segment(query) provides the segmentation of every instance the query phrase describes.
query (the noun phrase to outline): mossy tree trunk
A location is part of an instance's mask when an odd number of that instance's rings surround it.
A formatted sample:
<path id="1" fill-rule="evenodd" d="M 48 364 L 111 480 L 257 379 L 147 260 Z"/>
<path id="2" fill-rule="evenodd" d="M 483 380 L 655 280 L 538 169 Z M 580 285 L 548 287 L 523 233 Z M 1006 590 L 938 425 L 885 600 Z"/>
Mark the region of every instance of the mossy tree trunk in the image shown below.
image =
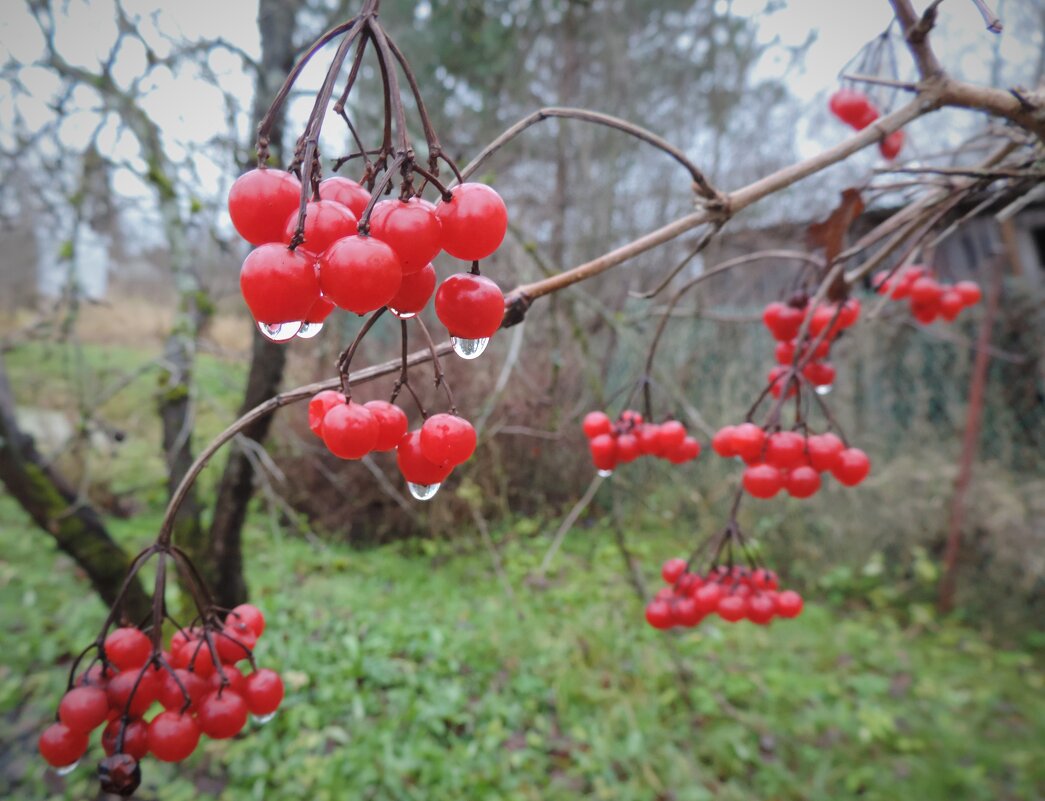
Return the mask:
<path id="1" fill-rule="evenodd" d="M 114 604 L 130 564 L 130 557 L 110 536 L 100 515 L 85 499 L 78 498 L 71 486 L 38 452 L 32 439 L 18 428 L 15 416 L 15 405 L 3 360 L 0 353 L 0 481 L 39 527 L 52 536 L 61 550 L 68 554 L 86 574 L 97 592 L 108 605 Z M 123 616 L 130 621 L 137 621 L 149 614 L 150 602 L 138 579 L 129 583 L 123 598 Z"/>

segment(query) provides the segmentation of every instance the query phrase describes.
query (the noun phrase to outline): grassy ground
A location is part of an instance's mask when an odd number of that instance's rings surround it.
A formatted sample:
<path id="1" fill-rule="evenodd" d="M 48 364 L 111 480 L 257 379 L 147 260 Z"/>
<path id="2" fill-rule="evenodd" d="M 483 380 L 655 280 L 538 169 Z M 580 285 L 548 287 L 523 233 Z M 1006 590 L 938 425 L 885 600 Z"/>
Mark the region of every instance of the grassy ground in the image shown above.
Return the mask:
<path id="1" fill-rule="evenodd" d="M 194 799 L 425 799 L 658 799 L 684 801 L 703 799 L 1038 799 L 1045 793 L 1040 745 L 1045 739 L 1045 703 L 1041 665 L 1030 654 L 997 649 L 969 629 L 930 620 L 904 628 L 890 614 L 839 610 L 811 603 L 801 618 L 762 628 L 710 624 L 673 639 L 646 627 L 610 532 L 598 525 L 573 532 L 546 587 L 525 582 L 542 555 L 546 540 L 518 536 L 504 546 L 515 603 L 506 596 L 483 549 L 401 546 L 358 552 L 252 531 L 248 560 L 253 598 L 266 610 L 270 628 L 258 649 L 259 661 L 283 671 L 289 694 L 277 719 L 230 742 L 208 743 L 179 769 L 147 761 L 140 798 L 179 801 Z M 68 658 L 91 637 L 104 612 L 72 565 L 56 555 L 9 500 L 0 498 L 0 721 L 0 797 L 25 800 L 94 798 L 89 768 L 62 780 L 49 773 L 33 752 L 36 735 L 58 701 Z M 684 535 L 641 520 L 629 534 L 638 555 L 649 567 L 679 548 Z M 144 542 L 156 521 L 139 519 L 116 524 L 118 536 L 127 544 Z M 536 527 L 523 520 L 500 534 L 524 534 Z"/>

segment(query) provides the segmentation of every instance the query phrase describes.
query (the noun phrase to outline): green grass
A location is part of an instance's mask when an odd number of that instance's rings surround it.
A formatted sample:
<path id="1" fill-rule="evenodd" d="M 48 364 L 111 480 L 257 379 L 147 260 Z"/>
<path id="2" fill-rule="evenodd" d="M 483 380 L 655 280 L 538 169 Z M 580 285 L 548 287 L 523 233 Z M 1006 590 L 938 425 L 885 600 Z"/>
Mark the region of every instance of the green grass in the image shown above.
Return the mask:
<path id="1" fill-rule="evenodd" d="M 904 628 L 889 614 L 839 610 L 812 602 L 800 618 L 763 628 L 707 624 L 673 639 L 646 627 L 609 531 L 597 525 L 572 532 L 548 587 L 536 588 L 523 581 L 542 557 L 546 540 L 514 537 L 504 552 L 518 606 L 507 599 L 481 546 L 453 554 L 441 547 L 393 546 L 359 553 L 337 545 L 319 548 L 253 527 L 247 552 L 251 587 L 270 624 L 257 652 L 261 663 L 282 670 L 289 692 L 277 719 L 230 742 L 209 742 L 180 768 L 147 761 L 140 798 L 179 801 L 222 799 L 398 800 L 719 799 L 1036 799 L 1045 794 L 1045 773 L 1038 750 L 1045 737 L 1042 666 L 1028 653 L 999 650 L 971 629 L 933 620 Z M 105 613 L 71 563 L 57 556 L 9 500 L 0 500 L 0 712 L 3 716 L 0 796 L 27 800 L 94 798 L 89 769 L 82 768 L 64 781 L 49 775 L 33 752 L 35 736 L 57 704 L 69 656 L 90 639 Z M 631 535 L 637 554 L 651 567 L 678 548 L 685 535 L 646 520 Z M 121 523 L 117 536 L 138 543 L 149 537 L 152 519 Z M 691 678 L 680 684 L 671 648 Z M 534 528 L 523 520 L 514 533 Z"/>

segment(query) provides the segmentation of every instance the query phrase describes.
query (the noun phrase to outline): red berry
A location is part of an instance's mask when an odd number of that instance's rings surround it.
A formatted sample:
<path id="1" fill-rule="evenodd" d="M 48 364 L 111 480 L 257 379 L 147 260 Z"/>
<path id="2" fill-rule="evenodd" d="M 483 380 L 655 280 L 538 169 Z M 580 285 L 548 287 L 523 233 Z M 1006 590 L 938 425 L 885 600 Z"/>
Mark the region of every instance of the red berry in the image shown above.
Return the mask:
<path id="1" fill-rule="evenodd" d="M 109 713 L 109 704 L 105 690 L 92 686 L 83 686 L 71 689 L 63 697 L 59 705 L 58 714 L 60 722 L 75 732 L 89 733 L 107 721 Z"/>
<path id="2" fill-rule="evenodd" d="M 788 618 L 794 618 L 800 613 L 803 607 L 803 599 L 799 594 L 790 590 L 778 593 L 776 600 L 776 611 L 781 617 Z"/>
<path id="3" fill-rule="evenodd" d="M 661 445 L 660 436 L 660 426 L 653 424 L 644 423 L 633 430 L 638 443 L 640 453 L 645 455 L 662 456 L 666 455 Z"/>
<path id="4" fill-rule="evenodd" d="M 463 339 L 479 339 L 489 337 L 500 327 L 504 313 L 504 297 L 497 285 L 486 277 L 469 273 L 458 273 L 447 278 L 438 288 L 435 298 L 435 310 L 438 317 L 451 335 Z"/>
<path id="5" fill-rule="evenodd" d="M 612 471 L 617 463 L 617 439 L 611 434 L 600 434 L 590 440 L 589 447 L 594 464 L 597 469 L 603 471 Z"/>
<path id="6" fill-rule="evenodd" d="M 403 273 L 397 256 L 389 245 L 373 237 L 357 235 L 345 237 L 336 241 L 319 256 L 319 284 L 324 295 L 342 308 L 357 314 L 365 314 L 387 305 L 400 289 Z"/>
<path id="7" fill-rule="evenodd" d="M 334 303 L 321 296 L 313 303 L 313 305 L 305 316 L 303 322 L 314 324 L 319 324 L 323 323 L 336 307 Z"/>
<path id="8" fill-rule="evenodd" d="M 258 168 L 245 173 L 236 180 L 230 190 L 228 201 L 229 212 L 234 226 L 241 236 L 254 245 L 281 241 L 287 216 L 295 209 L 299 208 L 301 188 L 300 183 L 296 177 L 282 170 L 267 168 Z"/>
<path id="9" fill-rule="evenodd" d="M 241 671 L 233 665 L 226 664 L 222 666 L 222 672 L 215 671 L 208 680 L 208 690 L 217 690 L 223 687 L 242 696 L 244 692 L 246 684 L 246 680 Z M 224 679 L 221 677 L 224 673 Z"/>
<path id="10" fill-rule="evenodd" d="M 400 261 L 404 276 L 421 271 L 441 251 L 442 235 L 442 226 L 433 205 L 427 201 L 416 197 L 404 202 L 398 199 L 389 199 L 381 201 L 374 206 L 370 219 L 370 235 L 387 243 L 394 250 Z"/>
<path id="11" fill-rule="evenodd" d="M 759 593 L 751 597 L 748 601 L 747 614 L 747 618 L 758 625 L 765 625 L 770 621 L 776 612 L 776 605 L 773 599 L 764 593 Z"/>
<path id="12" fill-rule="evenodd" d="M 86 752 L 88 744 L 88 733 L 75 731 L 61 723 L 54 723 L 46 728 L 41 734 L 38 740 L 38 747 L 41 755 L 52 766 L 58 768 L 69 766 L 77 762 Z"/>
<path id="13" fill-rule="evenodd" d="M 865 104 L 859 117 L 854 120 L 851 124 L 856 130 L 862 130 L 876 121 L 879 117 L 879 111 L 870 101 L 865 98 Z"/>
<path id="14" fill-rule="evenodd" d="M 748 603 L 747 599 L 738 593 L 734 593 L 721 598 L 718 603 L 717 610 L 720 617 L 729 622 L 736 622 L 742 619 L 747 615 L 748 609 Z"/>
<path id="15" fill-rule="evenodd" d="M 776 468 L 786 470 L 797 466 L 803 463 L 805 458 L 805 442 L 803 437 L 795 431 L 780 431 L 770 435 L 766 441 L 764 459 L 766 463 Z"/>
<path id="16" fill-rule="evenodd" d="M 645 612 L 645 616 L 648 623 L 655 628 L 661 630 L 670 628 L 673 624 L 673 616 L 671 608 L 667 601 L 659 600 L 654 600 L 647 605 Z"/>
<path id="17" fill-rule="evenodd" d="M 824 434 L 809 436 L 806 441 L 806 451 L 811 466 L 816 470 L 822 472 L 832 470 L 838 462 L 838 456 L 845 447 L 842 441 L 834 434 L 829 432 Z"/>
<path id="18" fill-rule="evenodd" d="M 733 428 L 732 442 L 734 452 L 745 460 L 760 459 L 765 441 L 765 433 L 762 428 L 752 423 L 743 423 Z"/>
<path id="19" fill-rule="evenodd" d="M 687 436 L 683 440 L 674 450 L 667 454 L 667 458 L 674 464 L 682 464 L 698 457 L 701 451 L 701 447 L 698 441 L 691 437 Z"/>
<path id="20" fill-rule="evenodd" d="M 507 210 L 503 201 L 496 191 L 486 185 L 477 183 L 464 183 L 451 190 L 452 201 L 441 201 L 436 205 L 435 213 L 442 225 L 442 246 L 445 251 L 456 258 L 468 261 L 486 258 L 500 246 L 507 230 Z"/>
<path id="21" fill-rule="evenodd" d="M 901 130 L 897 130 L 887 136 L 879 142 L 879 149 L 882 156 L 889 161 L 896 159 L 902 149 L 905 139 L 905 133 Z"/>
<path id="22" fill-rule="evenodd" d="M 373 450 L 382 452 L 394 450 L 408 430 L 408 418 L 401 408 L 389 402 L 380 400 L 374 400 L 363 404 L 375 419 L 378 425 L 378 438 Z"/>
<path id="23" fill-rule="evenodd" d="M 226 689 L 221 691 L 213 691 L 204 698 L 200 705 L 197 719 L 201 732 L 214 739 L 226 739 L 234 736 L 241 731 L 247 720 L 248 708 L 241 695 Z"/>
<path id="24" fill-rule="evenodd" d="M 306 207 L 304 234 L 300 247 L 311 254 L 319 255 L 337 240 L 357 233 L 357 220 L 354 214 L 345 206 L 338 202 L 327 200 L 309 201 Z M 296 208 L 285 221 L 283 241 L 289 244 L 297 231 L 299 212 Z"/>
<path id="25" fill-rule="evenodd" d="M 737 455 L 734 440 L 735 427 L 731 426 L 726 426 L 722 428 L 713 436 L 711 444 L 714 451 L 720 456 L 725 458 L 729 458 Z"/>
<path id="26" fill-rule="evenodd" d="M 836 371 L 831 363 L 814 361 L 807 364 L 803 370 L 804 377 L 815 387 L 830 387 L 834 383 L 836 376 Z"/>
<path id="27" fill-rule="evenodd" d="M 397 292 L 388 303 L 389 309 L 398 316 L 404 318 L 416 315 L 426 307 L 434 292 L 437 279 L 434 267 L 429 263 L 419 271 L 403 276 L 402 282 Z"/>
<path id="28" fill-rule="evenodd" d="M 842 121 L 852 127 L 867 127 L 860 124 L 868 113 L 868 109 L 873 108 L 865 94 L 852 88 L 844 87 L 835 92 L 829 100 L 829 110 Z"/>
<path id="29" fill-rule="evenodd" d="M 786 385 L 786 397 L 791 397 L 795 395 L 797 391 L 798 381 L 794 375 L 789 375 L 792 367 L 779 365 L 772 368 L 769 372 L 767 378 L 767 383 L 770 387 L 770 392 L 774 397 L 779 398 L 785 391 Z"/>
<path id="30" fill-rule="evenodd" d="M 257 638 L 253 631 L 247 627 L 236 627 L 227 623 L 222 631 L 213 633 L 216 650 L 222 663 L 227 665 L 231 665 L 240 660 L 248 659 L 256 644 Z"/>
<path id="31" fill-rule="evenodd" d="M 961 294 L 954 289 L 946 289 L 941 296 L 939 306 L 939 313 L 946 321 L 953 321 L 960 313 L 965 305 L 963 302 Z"/>
<path id="32" fill-rule="evenodd" d="M 743 474 L 743 485 L 746 491 L 754 497 L 764 499 L 772 498 L 783 486 L 783 477 L 778 469 L 767 464 L 756 464 L 746 468 Z"/>
<path id="33" fill-rule="evenodd" d="M 763 321 L 775 339 L 783 341 L 794 339 L 799 332 L 805 315 L 800 309 L 778 302 L 773 302 L 767 305 L 763 313 Z"/>
<path id="34" fill-rule="evenodd" d="M 160 703 L 168 710 L 180 711 L 187 706 L 187 711 L 196 711 L 199 703 L 211 688 L 205 680 L 194 673 L 182 668 L 174 670 L 174 675 L 167 673 L 164 677 L 159 697 Z"/>
<path id="35" fill-rule="evenodd" d="M 634 434 L 622 434 L 617 437 L 617 443 L 616 458 L 619 463 L 629 463 L 633 461 L 641 455 L 638 439 Z"/>
<path id="36" fill-rule="evenodd" d="M 838 461 L 832 471 L 832 475 L 841 483 L 846 486 L 854 486 L 862 482 L 869 472 L 870 468 L 870 461 L 866 453 L 857 448 L 847 448 L 839 454 Z"/>
<path id="37" fill-rule="evenodd" d="M 290 251 L 285 245 L 277 243 L 260 245 L 248 255 L 242 266 L 240 274 L 240 284 L 242 295 L 255 320 L 260 323 L 277 324 L 304 320 L 321 295 L 315 269 L 315 257 L 303 250 Z"/>
<path id="38" fill-rule="evenodd" d="M 715 611 L 724 592 L 721 584 L 714 582 L 710 582 L 704 584 L 695 590 L 692 596 L 696 604 L 699 611 L 703 614 L 709 614 Z"/>
<path id="39" fill-rule="evenodd" d="M 686 561 L 679 558 L 674 558 L 664 562 L 661 569 L 661 575 L 664 581 L 668 584 L 674 585 L 684 573 L 686 568 Z"/>
<path id="40" fill-rule="evenodd" d="M 237 626 L 241 625 L 246 625 L 252 629 L 256 637 L 260 637 L 263 633 L 265 629 L 265 619 L 263 614 L 256 606 L 249 604 L 240 604 L 231 610 L 226 620 L 226 624 L 232 623 Z"/>
<path id="41" fill-rule="evenodd" d="M 422 454 L 433 464 L 456 466 L 468 460 L 475 450 L 477 441 L 477 435 L 473 426 L 464 418 L 450 414 L 435 414 L 428 418 L 422 426 L 420 436 L 420 446 Z"/>
<path id="42" fill-rule="evenodd" d="M 161 680 L 156 672 L 148 668 L 120 672 L 110 680 L 106 692 L 110 708 L 122 714 L 126 713 L 133 717 L 141 717 L 158 698 L 161 687 Z"/>
<path id="43" fill-rule="evenodd" d="M 132 627 L 124 627 L 113 630 L 106 638 L 104 642 L 105 658 L 121 671 L 140 667 L 148 660 L 152 650 L 151 642 L 145 634 L 136 628 Z"/>
<path id="44" fill-rule="evenodd" d="M 127 722 L 124 731 L 121 753 L 127 754 L 137 760 L 144 758 L 148 752 L 148 728 L 146 723 L 138 718 Z M 103 749 L 107 755 L 111 756 L 116 753 L 117 743 L 123 721 L 119 717 L 109 722 L 103 731 L 101 740 Z"/>
<path id="45" fill-rule="evenodd" d="M 377 443 L 379 428 L 378 423 L 368 409 L 359 403 L 350 402 L 333 406 L 323 418 L 322 431 L 323 440 L 328 449 L 336 456 L 342 459 L 360 459 L 371 451 Z"/>
<path id="46" fill-rule="evenodd" d="M 969 306 L 977 304 L 981 300 L 982 294 L 979 285 L 971 281 L 961 281 L 954 285 L 954 290 L 960 295 L 965 306 Z"/>
<path id="47" fill-rule="evenodd" d="M 250 674 L 246 680 L 244 698 L 251 713 L 260 716 L 268 715 L 276 711 L 284 696 L 284 685 L 278 673 L 269 669 L 261 669 Z"/>
<path id="48" fill-rule="evenodd" d="M 420 447 L 421 433 L 420 429 L 406 433 L 397 447 L 397 464 L 406 481 L 413 484 L 424 486 L 438 484 L 445 480 L 454 467 L 448 464 L 444 465 L 436 465 L 425 457 Z"/>
<path id="49" fill-rule="evenodd" d="M 347 403 L 345 396 L 340 392 L 333 390 L 325 390 L 316 394 L 310 401 L 308 407 L 308 420 L 310 429 L 317 437 L 322 437 L 322 423 L 327 412 L 336 405 L 343 405 Z"/>
<path id="50" fill-rule="evenodd" d="M 602 434 L 609 434 L 612 429 L 612 424 L 608 415 L 601 411 L 592 411 L 587 414 L 583 421 L 582 426 L 585 436 L 591 439 Z"/>
<path id="51" fill-rule="evenodd" d="M 692 598 L 682 597 L 668 603 L 672 614 L 672 620 L 674 624 L 686 627 L 692 627 L 697 625 L 703 619 L 704 615 L 698 608 L 696 603 Z"/>
<path id="52" fill-rule="evenodd" d="M 668 420 L 661 424 L 657 428 L 657 434 L 661 453 L 669 453 L 679 447 L 686 438 L 686 428 L 682 423 L 676 420 Z"/>
<path id="53" fill-rule="evenodd" d="M 357 219 L 361 216 L 369 202 L 371 197 L 370 193 L 358 183 L 350 179 L 339 176 L 333 176 L 320 182 L 319 187 L 319 192 L 321 200 L 335 201 L 348 208 Z"/>
<path id="54" fill-rule="evenodd" d="M 796 498 L 808 498 L 817 492 L 821 485 L 821 479 L 819 473 L 812 467 L 802 465 L 794 468 L 788 472 L 785 483 L 785 487 L 789 495 Z"/>
<path id="55" fill-rule="evenodd" d="M 911 299 L 914 304 L 927 306 L 933 304 L 937 304 L 941 298 L 943 290 L 936 280 L 928 277 L 924 277 L 916 279 L 911 287 L 910 294 Z"/>
<path id="56" fill-rule="evenodd" d="M 158 760 L 166 762 L 179 762 L 188 757 L 196 748 L 200 735 L 200 727 L 191 715 L 173 711 L 165 711 L 156 716 L 148 726 L 148 749 Z"/>

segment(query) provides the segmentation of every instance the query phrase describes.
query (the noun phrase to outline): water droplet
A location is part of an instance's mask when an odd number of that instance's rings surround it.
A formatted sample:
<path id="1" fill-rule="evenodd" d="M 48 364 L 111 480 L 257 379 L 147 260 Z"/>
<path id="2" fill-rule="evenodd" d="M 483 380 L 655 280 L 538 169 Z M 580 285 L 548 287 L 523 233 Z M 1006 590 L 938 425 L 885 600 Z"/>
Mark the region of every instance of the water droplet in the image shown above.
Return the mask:
<path id="1" fill-rule="evenodd" d="M 605 478 L 612 476 L 614 470 L 601 469 L 597 471 L 598 476 Z"/>
<path id="2" fill-rule="evenodd" d="M 815 387 L 815 392 L 819 395 L 825 395 L 830 394 L 833 388 L 833 384 L 827 384 L 825 385 L 820 385 Z"/>
<path id="3" fill-rule="evenodd" d="M 399 319 L 410 319 L 416 316 L 417 312 L 401 312 L 389 306 L 389 311 Z"/>
<path id="4" fill-rule="evenodd" d="M 490 340 L 489 337 L 474 339 L 464 339 L 451 336 L 450 340 L 454 352 L 460 357 L 467 360 L 478 358 L 485 350 Z"/>
<path id="5" fill-rule="evenodd" d="M 77 768 L 81 761 L 78 760 L 68 765 L 54 768 L 55 773 L 60 776 L 65 776 L 73 772 Z"/>
<path id="6" fill-rule="evenodd" d="M 285 342 L 295 337 L 303 324 L 299 321 L 276 324 L 258 323 L 259 330 L 264 336 L 272 341 L 279 342 Z"/>
<path id="7" fill-rule="evenodd" d="M 254 722 L 258 725 L 263 725 L 273 720 L 277 713 L 274 711 L 264 715 L 253 715 L 251 716 Z"/>
<path id="8" fill-rule="evenodd" d="M 300 327 L 296 335 L 297 337 L 305 339 L 310 339 L 318 335 L 322 330 L 324 326 L 324 322 L 316 323 L 303 322 Z"/>
<path id="9" fill-rule="evenodd" d="M 425 485 L 407 482 L 408 489 L 413 498 L 420 501 L 426 501 L 432 499 L 441 487 L 441 483 L 437 483 Z"/>

